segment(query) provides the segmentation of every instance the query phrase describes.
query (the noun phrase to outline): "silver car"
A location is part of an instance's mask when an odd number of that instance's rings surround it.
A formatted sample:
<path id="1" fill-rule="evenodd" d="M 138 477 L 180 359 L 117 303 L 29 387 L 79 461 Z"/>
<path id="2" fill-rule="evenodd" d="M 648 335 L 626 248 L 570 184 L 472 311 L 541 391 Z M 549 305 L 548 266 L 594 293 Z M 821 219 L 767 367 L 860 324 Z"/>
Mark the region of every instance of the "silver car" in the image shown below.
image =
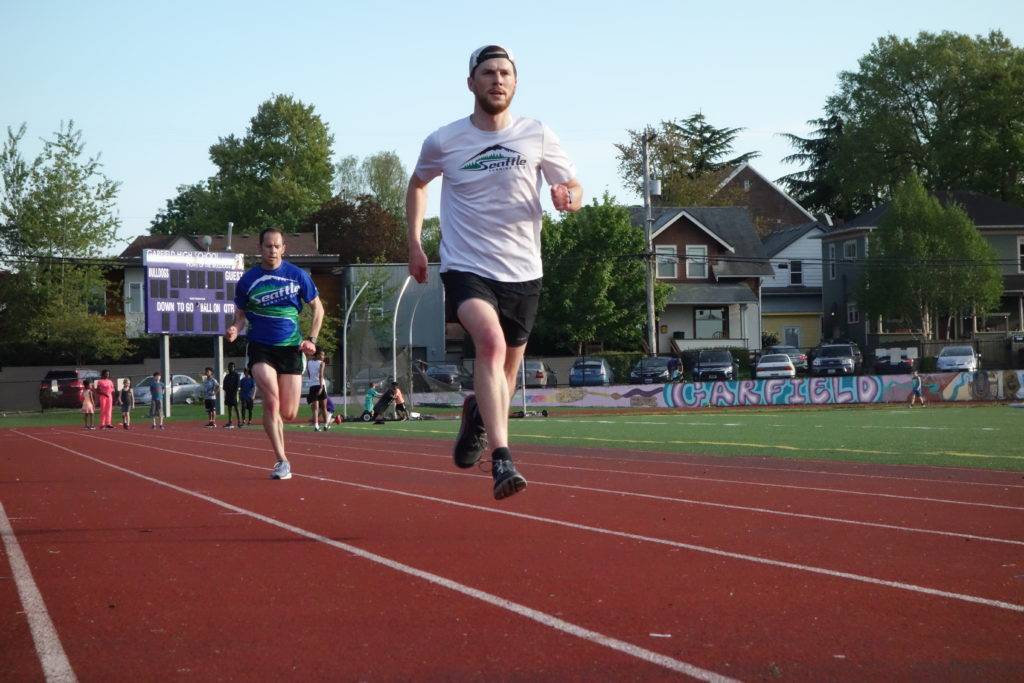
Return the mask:
<path id="1" fill-rule="evenodd" d="M 959 346 L 949 346 L 943 347 L 938 356 L 936 366 L 938 371 L 955 372 L 976 372 L 979 368 L 979 356 L 971 346 L 961 345 Z"/>
<path id="2" fill-rule="evenodd" d="M 170 383 L 171 399 L 172 404 L 190 404 L 201 402 L 203 398 L 202 384 L 187 375 L 173 375 Z M 151 401 L 150 385 L 154 379 L 149 375 L 133 387 L 136 405 L 148 405 Z"/>

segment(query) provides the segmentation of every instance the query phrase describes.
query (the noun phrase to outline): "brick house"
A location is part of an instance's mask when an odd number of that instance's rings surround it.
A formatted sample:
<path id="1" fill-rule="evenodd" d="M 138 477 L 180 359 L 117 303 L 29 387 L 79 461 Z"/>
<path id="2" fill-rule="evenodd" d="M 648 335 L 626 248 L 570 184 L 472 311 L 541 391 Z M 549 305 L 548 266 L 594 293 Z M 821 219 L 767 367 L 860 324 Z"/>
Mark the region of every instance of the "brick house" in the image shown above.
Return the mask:
<path id="1" fill-rule="evenodd" d="M 773 274 L 749 211 L 743 207 L 658 207 L 653 214 L 652 239 L 657 258 L 656 279 L 674 287 L 666 308 L 658 322 L 657 350 L 662 353 L 709 347 L 738 347 L 755 350 L 761 347 L 761 315 L 760 296 L 762 279 Z M 643 228 L 643 210 L 633 208 L 633 223 Z"/>
<path id="2" fill-rule="evenodd" d="M 719 184 L 715 194 L 728 193 L 731 205 L 748 207 L 759 235 L 763 237 L 787 227 L 801 225 L 818 219 L 803 207 L 773 182 L 761 174 L 746 161 L 727 171 L 723 180 Z"/>

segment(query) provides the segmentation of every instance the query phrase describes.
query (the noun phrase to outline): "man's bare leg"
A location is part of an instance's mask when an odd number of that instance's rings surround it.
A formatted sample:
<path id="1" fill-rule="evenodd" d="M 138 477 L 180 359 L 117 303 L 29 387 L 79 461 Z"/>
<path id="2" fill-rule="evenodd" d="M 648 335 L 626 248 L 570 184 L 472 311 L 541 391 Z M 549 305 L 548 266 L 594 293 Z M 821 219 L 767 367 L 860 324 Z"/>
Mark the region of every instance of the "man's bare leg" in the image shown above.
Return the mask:
<path id="1" fill-rule="evenodd" d="M 474 370 L 474 392 L 491 448 L 508 447 L 508 432 L 507 425 L 510 396 L 506 365 L 508 351 L 496 310 L 488 303 L 480 299 L 468 299 L 460 305 L 458 311 L 459 320 L 472 338 L 476 351 Z"/>
<path id="2" fill-rule="evenodd" d="M 270 440 L 276 460 L 288 462 L 284 447 L 282 412 L 279 388 L 279 376 L 275 369 L 266 363 L 255 363 L 251 369 L 252 375 L 263 398 L 263 414 L 262 419 L 264 430 Z"/>

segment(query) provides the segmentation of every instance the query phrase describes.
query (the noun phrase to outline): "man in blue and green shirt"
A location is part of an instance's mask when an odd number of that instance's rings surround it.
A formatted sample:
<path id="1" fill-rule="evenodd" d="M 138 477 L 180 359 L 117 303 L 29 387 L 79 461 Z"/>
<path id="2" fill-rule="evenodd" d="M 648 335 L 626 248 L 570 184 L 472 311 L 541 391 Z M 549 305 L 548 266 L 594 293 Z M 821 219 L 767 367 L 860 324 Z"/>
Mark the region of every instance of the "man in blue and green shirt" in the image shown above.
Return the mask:
<path id="1" fill-rule="evenodd" d="M 271 479 L 290 479 L 291 471 L 284 445 L 284 421 L 295 419 L 301 396 L 301 379 L 306 357 L 314 354 L 324 312 L 316 287 L 308 273 L 283 259 L 286 247 L 283 234 L 279 228 L 267 228 L 260 233 L 260 264 L 245 272 L 236 286 L 234 323 L 226 330 L 225 338 L 231 343 L 247 324 L 247 364 L 263 398 L 263 425 L 272 445 L 277 461 L 271 475 Z M 313 318 L 309 336 L 303 339 L 300 331 L 299 314 L 305 302 L 313 309 Z"/>

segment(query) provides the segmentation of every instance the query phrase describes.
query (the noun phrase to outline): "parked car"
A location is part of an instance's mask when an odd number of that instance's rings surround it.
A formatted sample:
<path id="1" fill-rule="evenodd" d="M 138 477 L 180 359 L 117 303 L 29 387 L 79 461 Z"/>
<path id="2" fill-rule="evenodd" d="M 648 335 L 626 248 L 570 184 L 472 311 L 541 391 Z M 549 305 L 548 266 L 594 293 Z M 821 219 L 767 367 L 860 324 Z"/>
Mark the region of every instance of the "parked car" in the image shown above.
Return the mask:
<path id="1" fill-rule="evenodd" d="M 587 357 L 576 360 L 570 369 L 569 380 L 570 387 L 611 385 L 614 381 L 614 376 L 611 367 L 606 359 L 598 357 Z"/>
<path id="2" fill-rule="evenodd" d="M 726 349 L 704 349 L 699 351 L 691 373 L 693 381 L 722 380 L 735 380 L 738 373 L 738 367 L 730 351 Z"/>
<path id="3" fill-rule="evenodd" d="M 757 364 L 755 370 L 755 376 L 758 378 L 794 378 L 796 375 L 796 368 L 790 356 L 784 353 L 762 355 Z"/>
<path id="4" fill-rule="evenodd" d="M 202 385 L 189 375 L 172 375 L 170 384 L 171 400 L 172 404 L 190 404 L 201 402 L 204 398 Z M 152 376 L 148 376 L 133 386 L 136 405 L 148 405 L 151 401 L 150 386 L 153 380 Z"/>
<path id="5" fill-rule="evenodd" d="M 681 362 L 675 357 L 656 356 L 643 358 L 636 363 L 630 373 L 630 382 L 635 384 L 662 383 L 672 382 L 680 380 L 682 375 L 682 369 Z"/>
<path id="6" fill-rule="evenodd" d="M 553 387 L 557 386 L 557 373 L 549 366 L 541 360 L 525 360 L 525 370 L 526 386 L 529 388 L 538 388 Z M 523 381 L 523 372 L 522 367 L 517 375 L 516 386 L 521 388 Z"/>
<path id="7" fill-rule="evenodd" d="M 73 370 L 52 370 L 46 373 L 40 384 L 39 391 L 39 398 L 41 409 L 58 408 L 81 408 L 83 397 L 84 380 L 89 379 L 94 381 L 100 377 L 100 373 L 94 370 L 86 369 L 75 369 Z"/>
<path id="8" fill-rule="evenodd" d="M 807 354 L 792 346 L 782 345 L 769 346 L 765 351 L 766 354 L 786 354 L 792 362 L 797 372 L 807 372 L 809 368 Z"/>
<path id="9" fill-rule="evenodd" d="M 459 367 L 454 364 L 435 364 L 427 367 L 425 374 L 434 381 L 442 384 L 444 389 L 448 389 L 452 391 L 462 391 L 461 373 Z"/>
<path id="10" fill-rule="evenodd" d="M 854 350 L 851 344 L 826 344 L 818 347 L 815 351 L 811 367 L 812 375 L 854 375 L 857 367 Z"/>
<path id="11" fill-rule="evenodd" d="M 980 367 L 980 354 L 976 353 L 973 347 L 965 345 L 959 345 L 957 346 L 946 346 L 941 349 L 936 361 L 936 367 L 938 371 L 959 371 L 976 372 Z"/>
<path id="12" fill-rule="evenodd" d="M 915 368 L 915 364 L 914 359 L 906 356 L 901 356 L 895 359 L 889 355 L 883 355 L 875 359 L 874 366 L 874 371 L 878 374 L 909 374 L 913 372 Z"/>
<path id="13" fill-rule="evenodd" d="M 863 367 L 863 355 L 857 343 L 848 339 L 833 339 L 819 345 L 818 349 L 812 350 L 812 360 L 819 349 L 825 346 L 844 345 L 851 347 L 854 360 L 854 368 L 855 374 L 859 374 Z"/>

